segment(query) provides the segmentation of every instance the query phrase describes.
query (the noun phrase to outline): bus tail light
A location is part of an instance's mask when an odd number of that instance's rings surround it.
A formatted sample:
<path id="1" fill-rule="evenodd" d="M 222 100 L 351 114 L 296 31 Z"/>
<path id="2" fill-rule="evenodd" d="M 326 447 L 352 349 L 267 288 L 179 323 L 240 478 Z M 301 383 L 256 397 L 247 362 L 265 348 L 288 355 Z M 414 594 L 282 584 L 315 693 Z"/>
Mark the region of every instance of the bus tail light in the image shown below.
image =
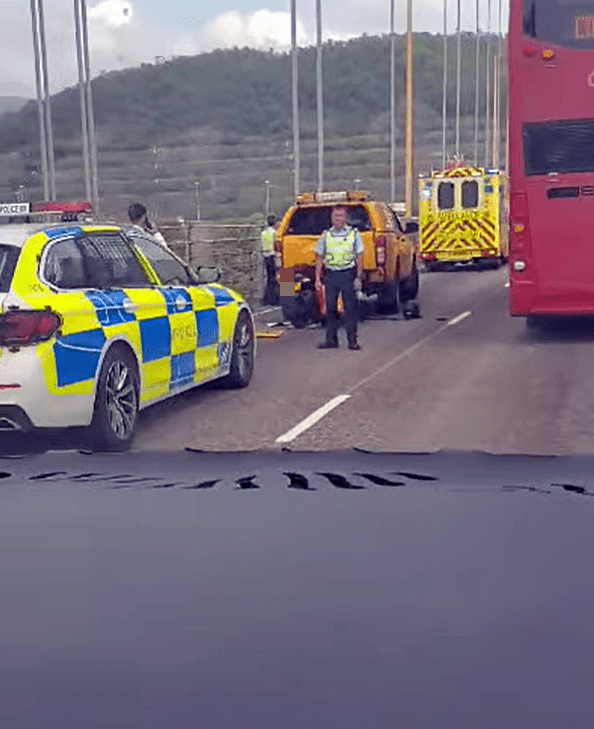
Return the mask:
<path id="1" fill-rule="evenodd" d="M 386 238 L 383 236 L 377 238 L 375 242 L 376 248 L 376 261 L 377 265 L 382 266 L 386 265 Z"/>
<path id="2" fill-rule="evenodd" d="M 528 209 L 527 194 L 524 192 L 512 193 L 510 204 L 510 210 L 512 219 L 527 219 L 528 215 Z"/>
<path id="3" fill-rule="evenodd" d="M 12 310 L 0 315 L 0 346 L 26 346 L 49 340 L 59 329 L 62 323 L 59 315 L 49 310 Z"/>
<path id="4" fill-rule="evenodd" d="M 529 228 L 528 207 L 527 194 L 523 192 L 512 193 L 510 201 L 510 218 L 511 248 L 515 251 L 521 251 L 527 249 L 529 245 Z"/>

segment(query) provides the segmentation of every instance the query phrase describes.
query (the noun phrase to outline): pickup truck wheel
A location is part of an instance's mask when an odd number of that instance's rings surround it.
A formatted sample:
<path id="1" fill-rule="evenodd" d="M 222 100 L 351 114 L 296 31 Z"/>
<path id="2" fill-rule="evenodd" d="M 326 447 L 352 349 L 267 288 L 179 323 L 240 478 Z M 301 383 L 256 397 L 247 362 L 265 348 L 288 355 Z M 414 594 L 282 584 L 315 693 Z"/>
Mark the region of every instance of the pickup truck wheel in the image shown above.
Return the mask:
<path id="1" fill-rule="evenodd" d="M 419 303 L 413 300 L 408 300 L 403 306 L 403 315 L 406 320 L 409 320 L 417 318 L 421 318 Z"/>
<path id="2" fill-rule="evenodd" d="M 409 277 L 399 282 L 399 294 L 400 302 L 402 303 L 416 299 L 419 291 L 419 270 L 415 267 L 413 274 Z"/>
<path id="3" fill-rule="evenodd" d="M 398 282 L 394 280 L 383 284 L 378 294 L 377 306 L 378 312 L 383 314 L 396 313 L 398 310 Z"/>
<path id="4" fill-rule="evenodd" d="M 301 292 L 288 303 L 283 305 L 283 318 L 288 321 L 297 329 L 305 328 L 310 321 L 315 321 L 317 317 L 317 305 L 314 294 L 311 290 L 306 290 Z"/>

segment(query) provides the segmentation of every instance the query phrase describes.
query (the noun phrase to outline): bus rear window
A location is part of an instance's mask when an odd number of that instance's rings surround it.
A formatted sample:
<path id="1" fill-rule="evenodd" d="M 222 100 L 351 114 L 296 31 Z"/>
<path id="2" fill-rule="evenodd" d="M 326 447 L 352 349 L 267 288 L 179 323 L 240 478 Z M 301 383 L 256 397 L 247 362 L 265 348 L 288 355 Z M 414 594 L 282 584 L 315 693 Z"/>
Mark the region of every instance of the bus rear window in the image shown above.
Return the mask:
<path id="1" fill-rule="evenodd" d="M 590 172 L 594 171 L 594 120 L 571 121 L 525 124 L 523 130 L 523 135 L 525 170 L 526 175 L 544 175 L 552 173 L 571 173 Z"/>
<path id="2" fill-rule="evenodd" d="M 593 2 L 580 3 L 575 0 L 524 0 L 524 32 L 527 36 L 568 48 L 579 49 L 594 49 L 594 6 Z"/>
<path id="3" fill-rule="evenodd" d="M 16 264 L 20 253 L 20 248 L 8 245 L 0 244 L 0 293 L 7 293 L 9 292 Z"/>

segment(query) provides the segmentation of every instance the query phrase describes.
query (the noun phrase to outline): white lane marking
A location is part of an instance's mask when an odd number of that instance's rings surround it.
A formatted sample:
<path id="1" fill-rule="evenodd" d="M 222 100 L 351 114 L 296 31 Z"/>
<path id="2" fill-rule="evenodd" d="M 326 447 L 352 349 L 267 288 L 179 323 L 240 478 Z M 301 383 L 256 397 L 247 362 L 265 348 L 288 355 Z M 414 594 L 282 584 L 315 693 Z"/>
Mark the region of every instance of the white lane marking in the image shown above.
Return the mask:
<path id="1" fill-rule="evenodd" d="M 335 397 L 327 403 L 312 413 L 299 423 L 284 434 L 278 437 L 275 442 L 278 443 L 289 443 L 315 424 L 326 415 L 351 397 L 348 394 Z"/>
<path id="2" fill-rule="evenodd" d="M 471 315 L 472 312 L 468 310 L 455 317 L 451 320 L 447 322 L 447 326 L 452 326 L 457 324 L 466 318 Z"/>
<path id="3" fill-rule="evenodd" d="M 275 306 L 259 311 L 255 312 L 255 316 L 259 316 L 274 312 L 280 310 L 281 306 Z"/>
<path id="4" fill-rule="evenodd" d="M 445 323 L 437 329 L 421 339 L 390 360 L 368 376 L 364 378 L 348 389 L 346 394 L 337 396 L 311 414 L 291 429 L 276 439 L 275 443 L 289 443 L 317 423 L 326 415 L 349 398 L 359 389 L 376 377 L 407 357 L 427 342 L 450 326 L 457 323 L 470 315 L 471 311 L 467 311 Z"/>
<path id="5" fill-rule="evenodd" d="M 510 287 L 510 283 L 509 281 L 504 284 L 504 288 L 508 288 Z"/>

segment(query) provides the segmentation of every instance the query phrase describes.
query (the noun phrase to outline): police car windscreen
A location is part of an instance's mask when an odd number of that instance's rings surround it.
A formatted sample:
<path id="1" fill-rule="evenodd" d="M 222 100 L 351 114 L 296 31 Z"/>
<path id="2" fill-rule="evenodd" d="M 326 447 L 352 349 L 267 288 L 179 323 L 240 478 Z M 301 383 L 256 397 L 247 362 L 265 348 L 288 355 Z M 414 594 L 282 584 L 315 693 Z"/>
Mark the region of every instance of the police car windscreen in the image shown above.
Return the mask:
<path id="1" fill-rule="evenodd" d="M 594 171 L 594 119 L 557 122 L 531 123 L 524 125 L 523 134 L 525 169 L 526 175 L 546 175 L 552 173 L 569 173 L 590 172 Z"/>
<path id="2" fill-rule="evenodd" d="M 287 234 L 292 235 L 320 235 L 326 230 L 331 227 L 331 217 L 332 205 L 326 206 L 318 206 L 309 208 L 301 207 L 296 209 L 290 222 L 287 230 Z M 347 205 L 347 223 L 361 231 L 370 230 L 371 228 L 369 216 L 366 209 L 363 205 Z"/>
<path id="3" fill-rule="evenodd" d="M 13 246 L 0 244 L 0 293 L 8 293 L 18 258 L 20 253 L 20 249 Z"/>

